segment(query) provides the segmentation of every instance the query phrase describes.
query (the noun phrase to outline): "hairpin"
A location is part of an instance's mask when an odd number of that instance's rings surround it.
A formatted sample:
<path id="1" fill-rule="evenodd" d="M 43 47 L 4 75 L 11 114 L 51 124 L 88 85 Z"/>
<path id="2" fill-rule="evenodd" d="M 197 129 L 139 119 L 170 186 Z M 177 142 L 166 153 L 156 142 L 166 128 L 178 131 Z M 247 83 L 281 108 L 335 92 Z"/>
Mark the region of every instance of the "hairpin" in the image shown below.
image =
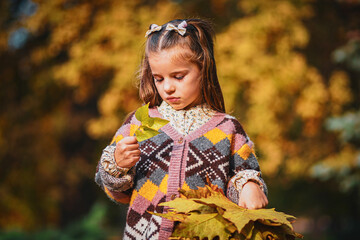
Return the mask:
<path id="1" fill-rule="evenodd" d="M 171 31 L 172 30 L 176 31 L 177 32 L 183 37 L 186 32 L 187 23 L 186 21 L 182 21 L 178 26 L 179 27 L 175 27 L 173 24 L 169 23 L 167 24 L 166 29 L 167 30 Z"/>
<path id="2" fill-rule="evenodd" d="M 146 32 L 145 37 L 147 37 L 152 33 L 158 31 L 160 31 L 162 28 L 162 26 L 158 26 L 157 24 L 151 24 L 150 29 Z"/>

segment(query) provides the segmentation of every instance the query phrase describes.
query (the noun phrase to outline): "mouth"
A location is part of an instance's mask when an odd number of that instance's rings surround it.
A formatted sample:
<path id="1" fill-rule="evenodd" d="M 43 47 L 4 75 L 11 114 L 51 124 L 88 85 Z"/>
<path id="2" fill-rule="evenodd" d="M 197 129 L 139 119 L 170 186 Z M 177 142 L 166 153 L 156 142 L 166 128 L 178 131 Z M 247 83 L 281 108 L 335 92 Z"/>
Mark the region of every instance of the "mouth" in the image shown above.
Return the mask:
<path id="1" fill-rule="evenodd" d="M 179 101 L 181 99 L 177 97 L 167 97 L 166 99 L 168 102 L 175 103 Z"/>

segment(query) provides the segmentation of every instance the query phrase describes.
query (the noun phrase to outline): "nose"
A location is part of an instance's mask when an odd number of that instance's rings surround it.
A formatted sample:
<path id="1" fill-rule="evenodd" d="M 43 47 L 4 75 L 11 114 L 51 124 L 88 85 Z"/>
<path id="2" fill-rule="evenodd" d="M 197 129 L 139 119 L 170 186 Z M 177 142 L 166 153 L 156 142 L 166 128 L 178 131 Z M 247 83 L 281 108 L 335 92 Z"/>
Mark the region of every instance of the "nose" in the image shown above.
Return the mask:
<path id="1" fill-rule="evenodd" d="M 171 80 L 165 79 L 164 80 L 164 91 L 168 94 L 173 93 L 175 90 L 176 89 L 175 86 Z"/>

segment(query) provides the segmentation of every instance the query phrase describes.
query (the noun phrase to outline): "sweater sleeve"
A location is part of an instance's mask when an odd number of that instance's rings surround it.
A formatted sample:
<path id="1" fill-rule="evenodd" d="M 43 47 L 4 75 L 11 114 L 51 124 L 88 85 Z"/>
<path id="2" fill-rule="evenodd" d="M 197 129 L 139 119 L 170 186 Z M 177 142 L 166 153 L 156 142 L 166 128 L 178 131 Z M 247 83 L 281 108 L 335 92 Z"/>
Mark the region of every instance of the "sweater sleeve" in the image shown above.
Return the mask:
<path id="1" fill-rule="evenodd" d="M 254 144 L 249 138 L 239 122 L 237 120 L 233 120 L 234 128 L 235 130 L 233 135 L 232 144 L 232 153 L 230 161 L 230 165 L 231 177 L 228 183 L 227 191 L 227 195 L 230 200 L 237 204 L 238 203 L 240 194 L 244 185 L 249 181 L 253 181 L 257 183 L 267 196 L 268 191 L 267 187 L 261 175 L 260 167 L 256 157 L 254 148 Z"/>
<path id="2" fill-rule="evenodd" d="M 118 177 L 113 176 L 105 170 L 102 164 L 102 158 L 107 157 L 114 157 L 116 143 L 122 139 L 126 136 L 132 136 L 138 127 L 139 126 L 134 120 L 134 114 L 131 114 L 120 128 L 116 133 L 110 145 L 106 147 L 103 151 L 95 173 L 95 181 L 104 191 L 108 197 L 112 200 L 117 203 L 127 203 L 130 201 L 131 189 L 133 185 L 133 181 L 135 174 L 135 167 L 131 168 L 126 175 L 121 175 Z"/>

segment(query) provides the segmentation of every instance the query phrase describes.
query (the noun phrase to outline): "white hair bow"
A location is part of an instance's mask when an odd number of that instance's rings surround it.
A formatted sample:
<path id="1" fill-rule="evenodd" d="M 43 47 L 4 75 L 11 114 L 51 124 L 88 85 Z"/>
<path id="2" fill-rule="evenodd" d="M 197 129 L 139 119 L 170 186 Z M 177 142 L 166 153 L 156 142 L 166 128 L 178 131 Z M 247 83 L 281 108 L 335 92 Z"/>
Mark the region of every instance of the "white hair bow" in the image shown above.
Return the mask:
<path id="1" fill-rule="evenodd" d="M 152 33 L 158 31 L 160 31 L 162 28 L 162 26 L 158 26 L 157 24 L 151 24 L 150 29 L 146 32 L 145 37 L 147 37 Z"/>
<path id="2" fill-rule="evenodd" d="M 169 23 L 167 24 L 166 29 L 167 30 L 171 31 L 172 30 L 176 31 L 177 32 L 182 36 L 186 33 L 186 29 L 187 25 L 186 21 L 181 22 L 178 26 L 179 27 L 175 27 L 173 24 Z"/>

